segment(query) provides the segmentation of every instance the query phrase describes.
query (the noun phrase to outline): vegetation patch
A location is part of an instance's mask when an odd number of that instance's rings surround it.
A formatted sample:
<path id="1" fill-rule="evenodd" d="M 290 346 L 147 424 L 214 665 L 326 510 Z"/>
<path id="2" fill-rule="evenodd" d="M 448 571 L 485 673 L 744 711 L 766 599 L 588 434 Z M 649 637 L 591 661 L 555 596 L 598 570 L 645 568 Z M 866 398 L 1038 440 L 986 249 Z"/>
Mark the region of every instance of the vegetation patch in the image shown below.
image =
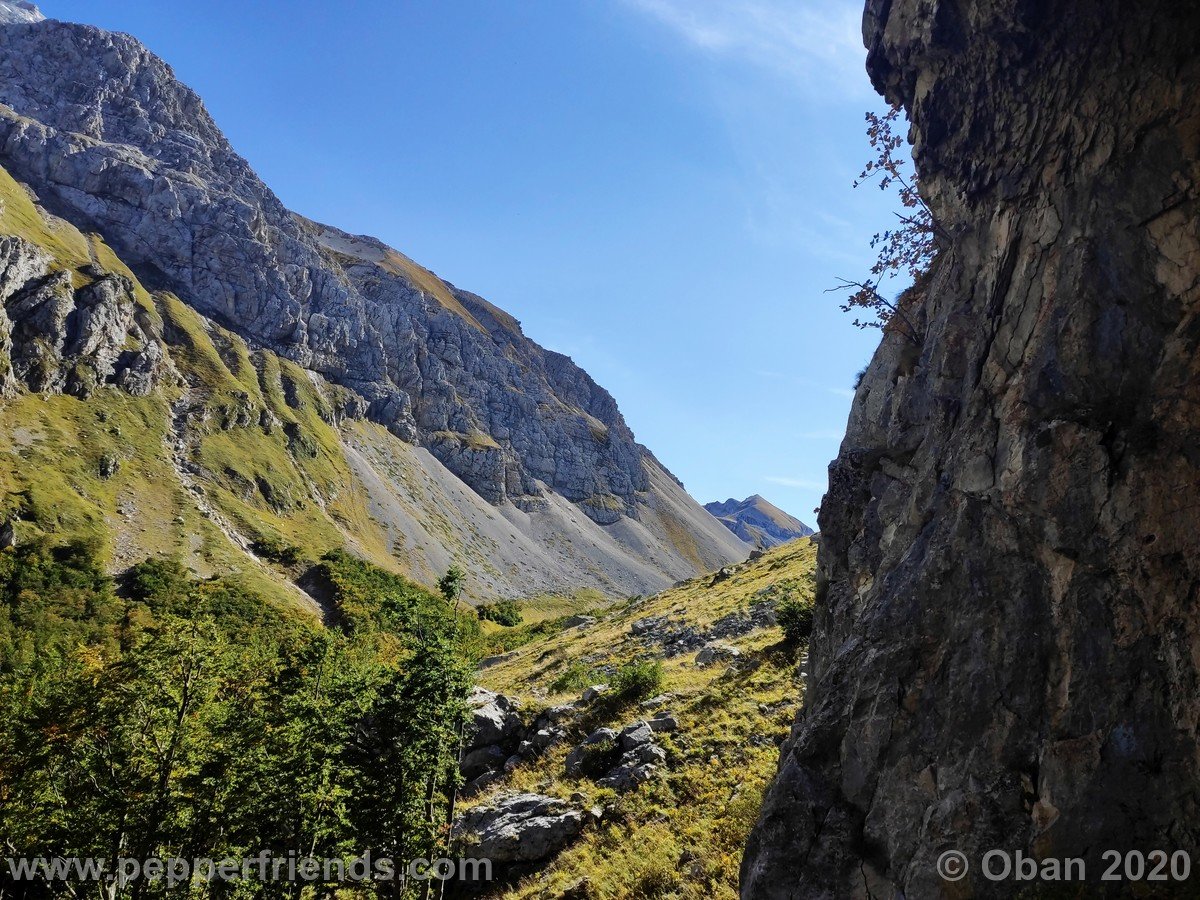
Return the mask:
<path id="1" fill-rule="evenodd" d="M 304 848 L 306 854 L 350 863 L 365 848 L 386 847 L 399 859 L 444 855 L 443 829 L 458 780 L 457 755 L 473 668 L 460 623 L 440 599 L 362 562 L 334 556 L 323 562 L 347 617 L 342 627 L 327 629 L 272 603 L 237 578 L 199 579 L 177 560 L 155 557 L 134 566 L 118 586 L 104 571 L 95 548 L 81 542 L 56 545 L 41 539 L 0 553 L 0 831 L 11 856 L 112 857 L 113 847 L 137 858 L 176 856 L 182 846 L 197 857 L 242 858 L 262 848 Z M 275 896 L 254 881 L 239 885 L 237 896 Z M 162 884 L 150 886 L 145 896 L 165 896 Z"/>
<path id="2" fill-rule="evenodd" d="M 507 599 L 488 604 L 479 605 L 476 609 L 479 619 L 493 622 L 504 627 L 515 627 L 520 625 L 523 620 L 521 604 L 515 600 Z"/>

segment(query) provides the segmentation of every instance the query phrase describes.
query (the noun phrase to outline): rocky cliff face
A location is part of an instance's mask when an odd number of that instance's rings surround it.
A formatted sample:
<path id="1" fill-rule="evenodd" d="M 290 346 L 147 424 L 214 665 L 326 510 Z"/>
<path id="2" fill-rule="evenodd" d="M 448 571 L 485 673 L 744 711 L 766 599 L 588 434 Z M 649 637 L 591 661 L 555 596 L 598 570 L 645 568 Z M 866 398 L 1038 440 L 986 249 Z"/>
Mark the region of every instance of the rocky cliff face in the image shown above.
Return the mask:
<path id="1" fill-rule="evenodd" d="M 919 348 L 897 334 L 886 335 L 859 389 L 821 514 L 820 587 L 808 693 L 743 863 L 742 895 L 755 898 L 1009 895 L 1020 885 L 984 880 L 979 859 L 991 847 L 1043 857 L 1083 856 L 1096 880 L 1104 848 L 1197 849 L 1199 784 L 1200 532 L 1196 527 L 1200 377 L 1200 81 L 1200 8 L 1180 1 L 869 0 L 863 25 L 875 87 L 909 111 L 917 161 L 929 204 L 950 238 L 927 284 L 908 301 L 923 333 Z M 972 871 L 954 885 L 939 878 L 934 861 L 949 848 L 964 851 Z"/>
<path id="2" fill-rule="evenodd" d="M 166 372 L 165 354 L 146 311 L 138 308 L 130 279 L 88 265 L 75 277 L 68 271 L 51 268 L 54 260 L 37 246 L 18 238 L 0 236 L 0 393 L 9 394 L 21 387 L 39 393 L 67 393 L 86 400 L 100 385 L 112 383 L 134 396 L 145 396 L 155 390 Z M 74 280 L 81 275 L 83 284 L 77 287 Z"/>
<path id="3" fill-rule="evenodd" d="M 602 524 L 636 512 L 637 495 L 649 491 L 648 452 L 636 444 L 612 397 L 567 358 L 546 351 L 524 337 L 517 322 L 480 298 L 454 288 L 390 248 L 303 220 L 290 213 L 232 149 L 194 93 L 176 80 L 170 68 L 130 37 L 75 24 L 45 22 L 0 29 L 0 105 L 0 160 L 17 179 L 32 185 L 43 204 L 79 226 L 103 233 L 116 252 L 154 287 L 170 289 L 199 311 L 257 343 L 270 347 L 363 396 L 369 416 L 406 441 L 420 443 L 489 502 L 530 501 L 550 490 L 569 498 Z"/>
<path id="4" fill-rule="evenodd" d="M 602 552 L 567 550 L 566 556 L 624 556 L 617 564 L 590 559 L 584 567 L 638 569 L 636 577 L 609 579 L 609 586 L 637 591 L 739 558 L 744 549 L 699 507 L 644 447 L 637 443 L 611 396 L 565 356 L 545 350 L 524 336 L 516 320 L 475 295 L 457 289 L 390 247 L 303 219 L 287 210 L 229 145 L 195 93 L 178 82 L 168 66 L 129 36 L 39 18 L 26 5 L 0 0 L 0 166 L 33 190 L 40 205 L 84 232 L 97 232 L 150 291 L 174 293 L 213 324 L 301 366 L 315 379 L 338 386 L 339 417 L 367 417 L 405 443 L 421 447 L 485 501 L 529 533 L 562 530 L 564 517 L 588 520 L 561 537 L 589 548 L 613 542 Z M 68 280 L 88 280 L 89 275 L 57 275 L 57 312 L 88 301 L 87 290 L 68 303 Z M 67 318 L 53 352 L 70 354 Z M 528 525 L 527 515 L 548 517 L 556 525 Z M 74 391 L 65 374 L 51 389 Z M 125 363 L 146 367 L 126 354 Z"/>
<path id="5" fill-rule="evenodd" d="M 705 504 L 705 508 L 740 539 L 760 549 L 767 549 L 797 538 L 814 534 L 812 529 L 756 494 L 742 501 L 731 498 L 723 502 L 712 502 Z"/>

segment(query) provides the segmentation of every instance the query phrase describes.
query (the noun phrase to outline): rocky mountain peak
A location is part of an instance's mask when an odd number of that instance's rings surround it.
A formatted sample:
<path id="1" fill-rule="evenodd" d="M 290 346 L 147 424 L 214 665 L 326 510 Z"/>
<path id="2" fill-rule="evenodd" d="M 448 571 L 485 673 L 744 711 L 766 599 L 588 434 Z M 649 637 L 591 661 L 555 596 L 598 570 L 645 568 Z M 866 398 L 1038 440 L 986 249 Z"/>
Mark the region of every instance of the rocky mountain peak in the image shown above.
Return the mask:
<path id="1" fill-rule="evenodd" d="M 196 93 L 178 81 L 170 67 L 131 36 L 50 20 L 0 29 L 0 166 L 30 190 L 41 210 L 103 240 L 149 291 L 172 295 L 255 350 L 268 351 L 303 368 L 312 382 L 336 386 L 337 416 L 364 417 L 430 456 L 482 500 L 545 543 L 560 530 L 589 534 L 562 552 L 573 558 L 604 556 L 595 571 L 623 572 L 613 583 L 634 591 L 738 559 L 745 548 L 690 499 L 677 480 L 635 438 L 612 396 L 571 360 L 528 339 L 516 319 L 475 294 L 464 291 L 378 240 L 311 221 L 287 209 L 228 142 Z M 9 0 L 2 7 L 29 18 L 33 12 Z"/>
<path id="2" fill-rule="evenodd" d="M 761 495 L 755 494 L 741 501 L 732 498 L 723 502 L 712 502 L 705 505 L 706 509 L 740 539 L 761 549 L 766 549 L 797 538 L 813 534 L 813 529 L 791 516 L 766 500 Z"/>
<path id="3" fill-rule="evenodd" d="M 0 0 L 0 25 L 11 24 L 34 23 L 44 21 L 46 17 L 41 12 L 37 6 L 26 0 Z"/>

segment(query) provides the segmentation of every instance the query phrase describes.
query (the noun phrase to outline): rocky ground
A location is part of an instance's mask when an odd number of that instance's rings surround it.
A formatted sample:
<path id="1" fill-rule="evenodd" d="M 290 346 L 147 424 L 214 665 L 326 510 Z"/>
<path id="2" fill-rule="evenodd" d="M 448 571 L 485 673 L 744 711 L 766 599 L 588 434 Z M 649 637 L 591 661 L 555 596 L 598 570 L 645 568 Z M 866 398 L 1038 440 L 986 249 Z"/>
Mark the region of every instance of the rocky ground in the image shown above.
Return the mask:
<path id="1" fill-rule="evenodd" d="M 484 664 L 472 702 L 475 724 L 463 761 L 465 811 L 455 829 L 463 847 L 491 853 L 504 882 L 491 886 L 488 895 L 510 897 L 641 898 L 645 897 L 730 898 L 736 895 L 736 863 L 794 709 L 807 658 L 803 647 L 785 645 L 773 611 L 785 598 L 811 598 L 815 545 L 804 538 L 744 563 L 696 578 L 652 597 L 636 598 L 566 620 L 558 632 Z M 660 661 L 665 679 L 652 696 L 618 697 L 621 672 L 631 661 Z"/>

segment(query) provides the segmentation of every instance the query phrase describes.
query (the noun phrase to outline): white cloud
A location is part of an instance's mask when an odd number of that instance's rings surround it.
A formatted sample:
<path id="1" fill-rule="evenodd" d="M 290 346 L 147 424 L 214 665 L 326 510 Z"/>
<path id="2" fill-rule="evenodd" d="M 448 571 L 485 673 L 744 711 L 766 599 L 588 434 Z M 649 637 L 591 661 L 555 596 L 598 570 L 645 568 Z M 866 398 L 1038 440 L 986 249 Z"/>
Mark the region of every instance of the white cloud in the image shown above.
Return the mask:
<path id="1" fill-rule="evenodd" d="M 819 481 L 789 477 L 777 476 L 767 476 L 764 480 L 770 483 L 793 488 L 824 492 L 827 487 L 827 483 L 823 481 Z"/>
<path id="2" fill-rule="evenodd" d="M 622 0 L 627 5 L 660 22 L 698 50 L 717 56 L 741 60 L 771 71 L 795 82 L 824 90 L 840 85 L 844 90 L 861 93 L 867 83 L 863 68 L 866 53 L 861 40 L 862 0 Z"/>

